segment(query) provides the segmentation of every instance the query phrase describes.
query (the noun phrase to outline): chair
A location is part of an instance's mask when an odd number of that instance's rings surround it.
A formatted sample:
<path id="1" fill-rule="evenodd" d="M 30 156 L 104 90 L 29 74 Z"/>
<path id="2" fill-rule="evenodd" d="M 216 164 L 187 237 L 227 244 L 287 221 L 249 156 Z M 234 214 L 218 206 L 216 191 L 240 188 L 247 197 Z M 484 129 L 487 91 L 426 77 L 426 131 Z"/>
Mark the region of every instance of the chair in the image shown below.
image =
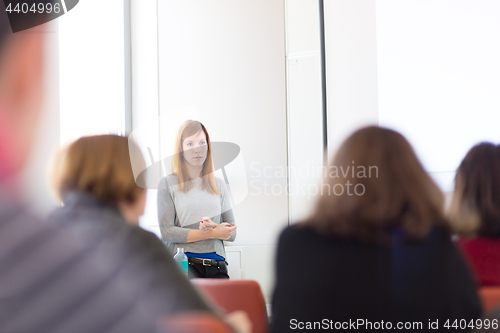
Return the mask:
<path id="1" fill-rule="evenodd" d="M 490 311 L 496 307 L 500 305 L 500 287 L 494 286 L 487 286 L 483 287 L 480 287 L 478 291 L 482 303 L 483 309 L 485 313 Z"/>
<path id="2" fill-rule="evenodd" d="M 205 279 L 194 279 L 190 281 L 198 290 L 217 305 L 228 312 L 239 310 L 245 311 L 249 317 L 252 324 L 252 333 L 267 333 L 269 326 L 265 302 L 260 286 L 256 281 L 250 280 Z"/>
<path id="3" fill-rule="evenodd" d="M 159 322 L 159 326 L 162 332 L 169 333 L 233 333 L 233 331 L 228 324 L 227 324 L 219 318 L 210 314 L 202 312 L 187 312 L 162 318 Z"/>

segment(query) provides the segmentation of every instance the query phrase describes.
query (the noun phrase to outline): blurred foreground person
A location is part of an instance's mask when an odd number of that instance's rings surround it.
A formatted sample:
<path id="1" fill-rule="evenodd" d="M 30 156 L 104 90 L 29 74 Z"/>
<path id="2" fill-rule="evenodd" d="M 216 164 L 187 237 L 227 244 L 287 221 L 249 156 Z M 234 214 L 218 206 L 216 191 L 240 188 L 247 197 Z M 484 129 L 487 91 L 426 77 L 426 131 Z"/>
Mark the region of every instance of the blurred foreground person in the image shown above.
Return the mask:
<path id="1" fill-rule="evenodd" d="M 133 251 L 124 244 L 126 229 L 117 227 L 115 237 L 105 233 L 96 238 L 96 233 L 92 229 L 68 221 L 64 222 L 43 221 L 27 213 L 19 194 L 21 171 L 26 164 L 32 147 L 43 93 L 44 34 L 38 26 L 24 33 L 12 34 L 6 14 L 4 3 L 0 1 L 0 332 L 74 333 L 85 332 L 157 332 L 156 321 L 161 311 L 174 310 L 176 304 L 180 304 L 181 309 L 190 307 L 207 309 L 195 295 L 183 294 L 181 299 L 159 299 L 168 292 L 145 266 L 144 259 L 152 261 L 155 254 L 137 253 L 126 258 Z M 29 7 L 37 3 L 47 3 L 51 1 L 35 1 L 25 0 Z M 132 249 L 137 248 L 138 244 L 132 244 Z"/>
<path id="2" fill-rule="evenodd" d="M 339 149 L 329 169 L 313 214 L 305 221 L 285 229 L 279 240 L 277 259 L 277 278 L 272 307 L 273 319 L 272 332 L 285 332 L 303 328 L 323 329 L 394 330 L 414 331 L 431 330 L 430 323 L 437 323 L 436 331 L 447 331 L 446 320 L 464 319 L 468 322 L 481 316 L 481 308 L 473 278 L 460 254 L 450 238 L 448 224 L 443 215 L 443 195 L 421 165 L 407 140 L 397 132 L 377 127 L 367 127 L 352 134 Z"/>
<path id="3" fill-rule="evenodd" d="M 163 243 L 156 235 L 143 229 L 138 226 L 138 218 L 144 213 L 147 190 L 136 185 L 130 161 L 127 138 L 115 135 L 101 135 L 97 136 L 82 137 L 63 149 L 55 165 L 55 187 L 65 206 L 55 210 L 48 219 L 60 226 L 71 224 L 74 232 L 92 242 L 92 251 L 100 252 L 101 257 L 113 255 L 113 263 L 108 267 L 110 274 L 104 284 L 112 282 L 117 272 L 128 273 L 134 280 L 128 291 L 134 303 L 143 304 L 148 313 L 154 317 L 181 311 L 211 311 L 183 274 Z M 128 317 L 128 309 L 132 304 L 114 305 L 116 312 Z M 140 163 L 146 165 L 141 155 L 135 157 L 141 159 Z"/>
<path id="4" fill-rule="evenodd" d="M 476 278 L 480 285 L 487 286 L 500 285 L 500 147 L 490 143 L 482 143 L 471 148 L 459 166 L 455 179 L 455 186 L 449 214 L 455 232 L 462 235 L 458 242 L 474 271 Z"/>

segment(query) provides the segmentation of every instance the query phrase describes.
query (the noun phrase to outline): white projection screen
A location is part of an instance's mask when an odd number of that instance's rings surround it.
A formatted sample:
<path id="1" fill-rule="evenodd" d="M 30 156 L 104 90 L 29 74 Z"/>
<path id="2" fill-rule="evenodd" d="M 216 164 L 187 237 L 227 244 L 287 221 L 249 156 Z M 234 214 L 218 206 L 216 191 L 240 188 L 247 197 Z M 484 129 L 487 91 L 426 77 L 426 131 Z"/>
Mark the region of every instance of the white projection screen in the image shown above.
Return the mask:
<path id="1" fill-rule="evenodd" d="M 445 192 L 452 189 L 454 172 L 467 151 L 475 144 L 483 141 L 500 142 L 500 0 L 354 0 L 358 8 L 374 8 L 374 14 L 365 11 L 363 15 L 373 16 L 374 20 L 360 20 L 355 8 L 345 13 L 363 24 L 376 26 L 357 27 L 356 34 L 363 30 L 375 32 L 376 58 L 376 86 L 369 88 L 376 91 L 378 106 L 378 125 L 395 129 L 405 135 L 412 144 L 424 165 Z M 325 11 L 327 51 L 334 48 L 328 34 L 329 12 Z M 349 28 L 341 34 L 346 38 L 355 37 L 354 28 Z M 370 50 L 368 43 L 357 50 Z M 327 53 L 327 66 L 333 57 Z M 356 72 L 362 82 L 363 71 Z M 343 110 L 333 110 L 337 115 Z M 358 110 L 361 115 L 364 110 Z"/>

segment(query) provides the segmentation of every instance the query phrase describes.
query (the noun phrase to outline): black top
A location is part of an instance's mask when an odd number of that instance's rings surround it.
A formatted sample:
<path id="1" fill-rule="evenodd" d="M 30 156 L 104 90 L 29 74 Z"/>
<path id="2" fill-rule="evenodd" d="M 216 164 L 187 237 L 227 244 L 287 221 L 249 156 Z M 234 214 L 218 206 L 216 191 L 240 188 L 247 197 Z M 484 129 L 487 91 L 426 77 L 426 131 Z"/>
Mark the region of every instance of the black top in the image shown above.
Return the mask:
<path id="1" fill-rule="evenodd" d="M 447 319 L 465 319 L 469 321 L 481 317 L 481 306 L 478 297 L 475 283 L 463 259 L 447 234 L 437 229 L 433 230 L 426 241 L 418 244 L 406 241 L 401 230 L 394 230 L 392 247 L 375 244 L 368 244 L 353 240 L 325 237 L 308 228 L 294 226 L 286 228 L 280 237 L 277 256 L 277 275 L 272 307 L 272 332 L 296 331 L 302 327 L 325 328 L 338 322 L 355 322 L 359 319 L 372 322 L 390 321 L 395 330 L 398 322 L 422 322 L 422 328 L 416 331 L 428 330 L 429 321 L 439 320 L 440 331 L 450 331 L 443 327 Z M 370 329 L 360 323 L 359 329 Z M 314 327 L 314 322 L 321 322 Z"/>
<path id="2" fill-rule="evenodd" d="M 118 210 L 113 206 L 99 202 L 89 195 L 75 193 L 67 197 L 65 206 L 56 210 L 47 221 L 41 221 L 4 202 L 0 202 L 0 332 L 73 332 L 121 332 L 157 332 L 156 322 L 161 316 L 184 310 L 211 310 L 195 291 L 172 258 L 161 241 L 155 235 L 135 226 L 127 225 Z"/>

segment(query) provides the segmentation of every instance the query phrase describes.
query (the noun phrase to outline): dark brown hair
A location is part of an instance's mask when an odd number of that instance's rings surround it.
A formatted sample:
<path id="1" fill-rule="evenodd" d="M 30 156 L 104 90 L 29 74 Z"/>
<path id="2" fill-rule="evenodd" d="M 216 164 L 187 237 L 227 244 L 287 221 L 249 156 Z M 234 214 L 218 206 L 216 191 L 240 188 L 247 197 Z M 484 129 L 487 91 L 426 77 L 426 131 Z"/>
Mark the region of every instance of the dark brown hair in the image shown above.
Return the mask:
<path id="1" fill-rule="evenodd" d="M 126 137 L 114 135 L 101 135 L 95 136 L 82 137 L 61 150 L 56 161 L 54 171 L 54 179 L 56 191 L 61 199 L 69 192 L 75 190 L 89 193 L 103 201 L 114 203 L 118 203 L 122 201 L 135 202 L 144 189 L 136 185 L 129 155 L 128 141 Z"/>
<path id="2" fill-rule="evenodd" d="M 355 132 L 342 144 L 328 169 L 328 174 L 323 181 L 320 196 L 313 214 L 302 225 L 311 227 L 326 235 L 357 239 L 369 242 L 390 242 L 392 228 L 400 227 L 410 240 L 423 240 L 434 225 L 448 227 L 443 212 L 443 194 L 424 169 L 407 140 L 400 134 L 392 130 L 378 127 L 366 127 Z M 350 185 L 351 195 L 345 189 Z M 333 172 L 339 169 L 343 172 Z M 340 187 L 344 189 L 340 194 Z"/>
<path id="3" fill-rule="evenodd" d="M 476 235 L 490 237 L 500 237 L 500 146 L 496 146 L 491 143 L 483 142 L 471 148 L 462 161 L 457 171 L 455 178 L 455 185 L 452 202 L 450 206 L 449 214 L 454 231 L 464 235 Z"/>

